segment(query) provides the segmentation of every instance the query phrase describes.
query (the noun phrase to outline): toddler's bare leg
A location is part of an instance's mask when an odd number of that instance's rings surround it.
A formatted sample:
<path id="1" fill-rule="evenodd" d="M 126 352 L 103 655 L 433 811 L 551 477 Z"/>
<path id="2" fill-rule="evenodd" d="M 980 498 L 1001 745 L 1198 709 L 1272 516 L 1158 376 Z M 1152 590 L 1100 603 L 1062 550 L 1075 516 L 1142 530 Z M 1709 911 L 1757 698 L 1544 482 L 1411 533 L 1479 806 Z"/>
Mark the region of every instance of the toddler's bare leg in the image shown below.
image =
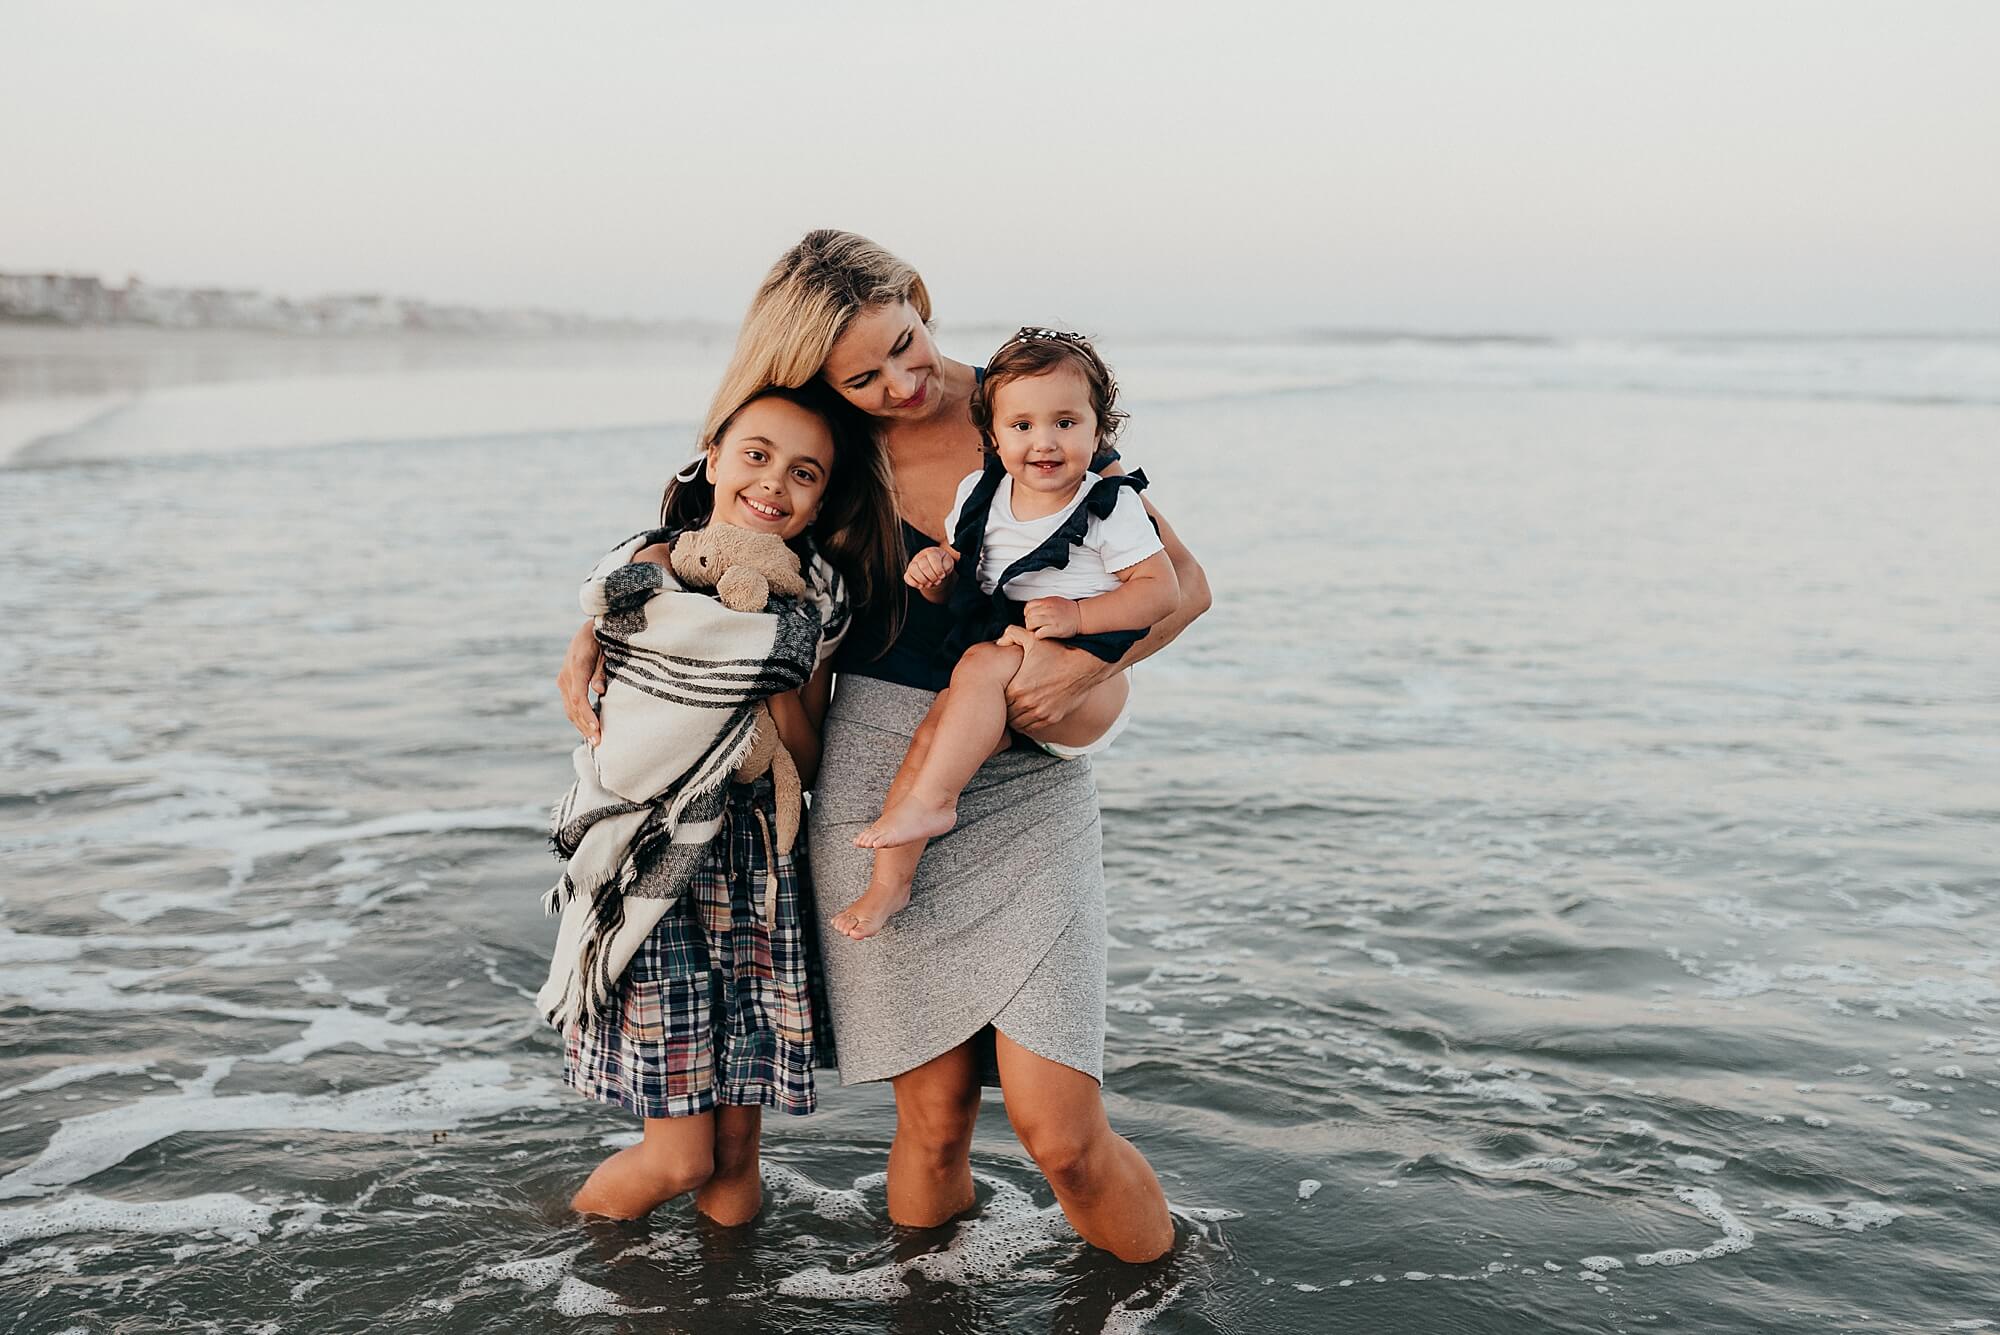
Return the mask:
<path id="1" fill-rule="evenodd" d="M 833 920 L 834 929 L 851 938 L 859 941 L 877 935 L 889 917 L 907 905 L 914 876 L 927 840 L 877 849 L 868 888 Z M 921 770 L 940 715 L 935 704 L 921 721 L 884 801 L 885 808 L 895 805 L 909 790 Z"/>
<path id="2" fill-rule="evenodd" d="M 1117 720 L 1128 700 L 1130 685 L 1125 673 L 1121 672 L 1091 689 L 1080 703 L 1061 720 L 1048 726 L 1034 729 L 1025 734 L 1037 742 L 1047 742 L 1066 747 L 1084 747 L 1102 737 Z"/>
<path id="3" fill-rule="evenodd" d="M 936 722 L 925 758 L 909 791 L 885 807 L 882 816 L 855 839 L 856 846 L 876 848 L 905 844 L 941 835 L 955 825 L 957 796 L 984 762 L 1006 747 L 1008 735 L 1005 689 L 1022 662 L 1022 651 L 1010 645 L 988 643 L 968 649 L 954 670 L 950 687 L 940 695 L 929 716 Z"/>

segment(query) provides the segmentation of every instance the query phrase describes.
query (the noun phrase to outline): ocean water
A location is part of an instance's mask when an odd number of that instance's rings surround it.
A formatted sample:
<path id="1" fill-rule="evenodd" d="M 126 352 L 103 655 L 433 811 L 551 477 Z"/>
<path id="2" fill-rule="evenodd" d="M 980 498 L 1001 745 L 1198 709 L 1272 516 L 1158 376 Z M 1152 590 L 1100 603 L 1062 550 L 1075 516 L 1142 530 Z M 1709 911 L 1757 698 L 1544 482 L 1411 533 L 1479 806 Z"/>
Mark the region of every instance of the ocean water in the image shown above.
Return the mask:
<path id="1" fill-rule="evenodd" d="M 523 367 L 371 368 L 360 386 L 313 372 L 244 384 L 90 384 L 117 407 L 64 418 L 47 376 L 15 370 L 17 449 L 0 489 L 0 1331 L 679 1331 L 1390 1332 L 1959 1330 L 2000 1324 L 2000 590 L 2000 345 L 1991 340 L 1347 340 L 1109 345 L 1134 409 L 1126 451 L 1211 574 L 1216 609 L 1140 674 L 1134 725 L 1098 764 L 1112 928 L 1107 1106 L 1159 1171 L 1178 1214 L 1178 1246 L 1161 1264 L 1126 1268 L 1077 1244 L 991 1095 L 974 1149 L 981 1208 L 956 1226 L 900 1236 L 883 1217 L 888 1091 L 828 1085 L 819 1115 L 766 1122 L 766 1212 L 747 1230 L 705 1228 L 683 1202 L 638 1225 L 574 1220 L 566 1197 L 636 1123 L 561 1087 L 559 1044 L 530 1007 L 554 931 L 535 903 L 554 875 L 542 832 L 571 741 L 551 684 L 584 568 L 647 517 L 687 442 L 717 350 L 689 347 L 575 372 L 579 402 L 617 378 L 658 424 L 617 427 L 553 400 L 530 430 L 495 431 L 491 407 Z"/>

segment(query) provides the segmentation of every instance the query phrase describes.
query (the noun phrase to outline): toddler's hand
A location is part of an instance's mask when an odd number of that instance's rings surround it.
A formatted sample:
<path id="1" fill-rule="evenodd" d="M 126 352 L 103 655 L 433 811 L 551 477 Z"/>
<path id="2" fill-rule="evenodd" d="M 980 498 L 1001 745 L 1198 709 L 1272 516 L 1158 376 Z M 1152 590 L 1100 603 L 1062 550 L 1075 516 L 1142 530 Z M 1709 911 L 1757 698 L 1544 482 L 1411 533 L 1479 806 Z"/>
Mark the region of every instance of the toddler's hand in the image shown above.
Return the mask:
<path id="1" fill-rule="evenodd" d="M 905 580 L 907 584 L 920 590 L 936 588 L 949 578 L 955 570 L 958 554 L 948 546 L 938 545 L 923 549 L 912 559 L 906 571 Z"/>
<path id="2" fill-rule="evenodd" d="M 1080 608 L 1075 600 L 1059 597 L 1045 597 L 1032 600 L 1023 606 L 1024 626 L 1037 638 L 1044 639 L 1073 637 L 1080 633 Z"/>

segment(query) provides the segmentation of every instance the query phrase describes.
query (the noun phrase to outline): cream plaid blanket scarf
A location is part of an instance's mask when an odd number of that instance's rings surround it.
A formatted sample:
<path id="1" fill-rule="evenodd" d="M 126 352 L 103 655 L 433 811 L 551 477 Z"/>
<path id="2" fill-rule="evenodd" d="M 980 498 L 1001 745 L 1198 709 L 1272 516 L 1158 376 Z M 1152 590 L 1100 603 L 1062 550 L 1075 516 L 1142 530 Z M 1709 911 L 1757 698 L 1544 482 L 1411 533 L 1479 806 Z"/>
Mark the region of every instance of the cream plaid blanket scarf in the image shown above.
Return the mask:
<path id="1" fill-rule="evenodd" d="M 838 573 L 814 550 L 803 564 L 807 598 L 774 598 L 765 612 L 738 612 L 725 607 L 709 592 L 685 588 L 665 566 L 630 561 L 635 552 L 672 536 L 664 529 L 636 534 L 597 563 L 581 590 L 583 610 L 595 617 L 606 668 L 599 745 L 580 744 L 572 755 L 576 782 L 552 812 L 551 845 L 568 862 L 562 878 L 544 897 L 544 908 L 562 917 L 549 975 L 537 997 L 538 1010 L 557 1028 L 598 1013 L 636 950 L 685 889 L 722 823 L 726 784 L 754 739 L 760 703 L 769 696 L 799 687 L 836 647 L 849 622 L 844 585 Z"/>

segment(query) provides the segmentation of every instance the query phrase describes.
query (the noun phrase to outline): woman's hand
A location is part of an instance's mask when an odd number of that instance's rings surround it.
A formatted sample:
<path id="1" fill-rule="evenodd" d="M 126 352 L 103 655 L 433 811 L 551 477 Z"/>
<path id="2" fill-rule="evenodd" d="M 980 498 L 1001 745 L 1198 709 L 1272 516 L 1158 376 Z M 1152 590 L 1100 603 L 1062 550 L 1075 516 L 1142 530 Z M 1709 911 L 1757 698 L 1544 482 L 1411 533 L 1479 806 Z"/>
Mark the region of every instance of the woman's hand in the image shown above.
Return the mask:
<path id="1" fill-rule="evenodd" d="M 606 686 L 603 655 L 596 639 L 594 621 L 586 619 L 570 642 L 557 682 L 567 718 L 590 745 L 597 746 L 601 737 L 601 725 L 590 695 L 602 696 Z"/>
<path id="2" fill-rule="evenodd" d="M 1023 662 L 1006 689 L 1010 726 L 1019 731 L 1039 729 L 1062 721 L 1091 688 L 1118 669 L 1086 651 L 1037 638 L 1022 627 L 1009 627 L 1000 641 L 1023 649 Z"/>

